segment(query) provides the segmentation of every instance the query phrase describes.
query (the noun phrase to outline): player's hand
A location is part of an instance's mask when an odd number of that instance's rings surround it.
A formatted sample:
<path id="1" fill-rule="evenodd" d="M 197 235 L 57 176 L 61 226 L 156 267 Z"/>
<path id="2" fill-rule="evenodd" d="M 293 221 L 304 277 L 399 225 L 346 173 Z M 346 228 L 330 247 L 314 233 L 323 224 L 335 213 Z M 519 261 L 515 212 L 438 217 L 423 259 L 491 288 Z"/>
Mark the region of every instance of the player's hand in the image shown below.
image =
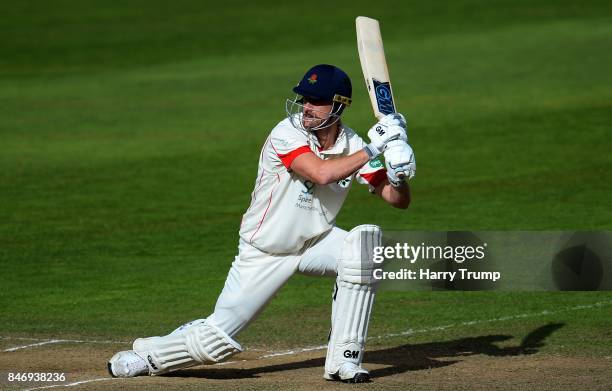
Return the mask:
<path id="1" fill-rule="evenodd" d="M 393 113 L 384 117 L 368 131 L 368 136 L 371 141 L 371 145 L 380 153 L 384 151 L 387 143 L 393 140 L 402 140 L 407 143 L 406 124 L 404 116 L 398 113 Z"/>
<path id="2" fill-rule="evenodd" d="M 416 163 L 414 154 L 412 149 L 405 141 L 399 140 L 393 140 L 388 143 L 384 152 L 385 162 L 388 180 L 392 186 L 397 187 L 401 185 L 406 179 L 410 179 L 414 177 L 416 172 Z"/>
<path id="3" fill-rule="evenodd" d="M 398 125 L 405 129 L 406 131 L 407 127 L 407 122 L 403 114 L 399 113 L 391 113 L 382 118 L 379 122 L 388 125 Z"/>

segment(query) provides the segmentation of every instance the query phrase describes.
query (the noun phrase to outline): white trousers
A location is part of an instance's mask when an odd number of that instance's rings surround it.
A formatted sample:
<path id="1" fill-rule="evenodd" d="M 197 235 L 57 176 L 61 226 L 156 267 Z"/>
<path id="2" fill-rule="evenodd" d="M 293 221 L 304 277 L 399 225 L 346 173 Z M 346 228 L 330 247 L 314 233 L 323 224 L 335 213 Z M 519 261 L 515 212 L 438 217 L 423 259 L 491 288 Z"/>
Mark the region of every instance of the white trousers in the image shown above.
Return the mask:
<path id="1" fill-rule="evenodd" d="M 231 266 L 225 285 L 217 301 L 214 312 L 206 320 L 219 328 L 232 337 L 238 334 L 250 321 L 254 319 L 267 303 L 295 272 L 308 275 L 335 277 L 337 272 L 337 264 L 347 232 L 334 226 L 334 228 L 312 241 L 313 243 L 295 254 L 271 255 L 261 251 L 240 239 L 239 252 Z"/>

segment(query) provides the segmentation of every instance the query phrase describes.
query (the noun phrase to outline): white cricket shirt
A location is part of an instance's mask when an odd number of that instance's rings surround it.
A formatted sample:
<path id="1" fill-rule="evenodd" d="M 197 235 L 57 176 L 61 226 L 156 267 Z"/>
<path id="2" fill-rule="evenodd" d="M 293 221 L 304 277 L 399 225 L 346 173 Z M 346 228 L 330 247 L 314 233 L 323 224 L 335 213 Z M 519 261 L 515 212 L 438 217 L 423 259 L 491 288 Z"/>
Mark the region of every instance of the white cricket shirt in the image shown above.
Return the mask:
<path id="1" fill-rule="evenodd" d="M 316 185 L 290 170 L 291 162 L 300 154 L 312 152 L 322 159 L 331 159 L 352 154 L 364 148 L 365 142 L 351 129 L 342 125 L 335 145 L 328 150 L 320 151 L 320 146 L 314 134 L 294 128 L 288 119 L 284 119 L 272 130 L 261 151 L 257 176 L 249 207 L 243 216 L 239 235 L 244 241 L 265 252 L 276 254 L 294 253 L 299 251 L 306 241 L 328 231 L 332 226 L 355 178 L 360 183 L 369 185 L 371 191 L 386 179 L 386 171 L 378 159 L 367 163 L 354 174 L 342 180 L 325 185 Z"/>

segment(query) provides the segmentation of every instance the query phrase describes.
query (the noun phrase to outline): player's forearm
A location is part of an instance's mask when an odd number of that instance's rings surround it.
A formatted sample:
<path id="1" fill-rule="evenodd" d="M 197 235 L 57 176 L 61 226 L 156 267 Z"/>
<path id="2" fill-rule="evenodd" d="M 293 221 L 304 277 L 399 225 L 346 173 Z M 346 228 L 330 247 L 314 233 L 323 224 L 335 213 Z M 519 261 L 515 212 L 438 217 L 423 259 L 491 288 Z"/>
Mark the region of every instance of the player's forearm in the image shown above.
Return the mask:
<path id="1" fill-rule="evenodd" d="M 408 208 L 411 200 L 410 189 L 408 183 L 404 182 L 401 186 L 397 187 L 392 186 L 386 181 L 377 189 L 377 193 L 388 203 L 393 206 L 397 208 L 404 209 Z"/>
<path id="2" fill-rule="evenodd" d="M 369 155 L 363 150 L 360 151 L 348 156 L 327 160 L 321 160 L 321 161 L 314 174 L 314 179 L 316 183 L 324 185 L 349 177 L 370 160 Z"/>
<path id="3" fill-rule="evenodd" d="M 349 177 L 370 160 L 370 155 L 363 150 L 350 155 L 327 160 L 322 160 L 313 153 L 305 153 L 295 158 L 291 166 L 292 170 L 301 176 L 319 185 L 324 185 Z"/>

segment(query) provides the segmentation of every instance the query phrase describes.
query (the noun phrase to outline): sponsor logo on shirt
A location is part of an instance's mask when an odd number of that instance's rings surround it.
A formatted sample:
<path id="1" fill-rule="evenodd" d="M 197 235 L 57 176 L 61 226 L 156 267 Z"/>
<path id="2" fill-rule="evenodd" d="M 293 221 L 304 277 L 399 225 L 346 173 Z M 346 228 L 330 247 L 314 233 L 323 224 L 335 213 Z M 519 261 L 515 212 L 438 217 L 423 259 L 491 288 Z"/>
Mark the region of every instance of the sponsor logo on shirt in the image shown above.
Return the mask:
<path id="1" fill-rule="evenodd" d="M 347 177 L 347 178 L 342 179 L 338 181 L 337 182 L 337 183 L 340 187 L 345 189 L 348 188 L 351 182 L 351 177 Z"/>
<path id="2" fill-rule="evenodd" d="M 302 193 L 305 194 L 312 195 L 314 192 L 315 185 L 312 181 L 308 180 L 303 181 L 304 189 L 303 191 L 302 189 Z"/>
<path id="3" fill-rule="evenodd" d="M 369 166 L 373 168 L 381 168 L 383 167 L 383 163 L 381 162 L 379 158 L 375 158 L 377 159 L 374 159 L 369 162 Z"/>
<path id="4" fill-rule="evenodd" d="M 302 183 L 304 187 L 301 192 L 298 196 L 298 200 L 295 204 L 295 207 L 306 210 L 314 210 L 313 203 L 313 196 L 316 184 L 311 181 L 306 180 Z"/>

